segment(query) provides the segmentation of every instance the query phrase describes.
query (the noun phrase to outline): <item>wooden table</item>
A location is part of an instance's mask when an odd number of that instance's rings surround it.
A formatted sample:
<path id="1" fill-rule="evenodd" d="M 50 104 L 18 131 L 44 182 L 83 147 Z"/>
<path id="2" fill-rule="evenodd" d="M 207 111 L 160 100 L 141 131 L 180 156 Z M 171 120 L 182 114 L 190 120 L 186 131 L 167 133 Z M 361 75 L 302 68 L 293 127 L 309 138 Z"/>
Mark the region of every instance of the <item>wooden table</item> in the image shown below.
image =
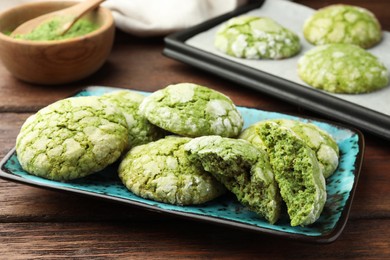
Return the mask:
<path id="1" fill-rule="evenodd" d="M 282 239 L 164 215 L 137 208 L 70 194 L 46 190 L 0 180 L 0 259 L 27 258 L 54 258 L 59 256 L 98 258 L 230 258 L 253 259 L 329 258 L 390 259 L 390 142 L 365 133 L 366 142 L 365 157 L 358 186 L 348 223 L 344 231 L 337 241 L 324 245 L 317 245 Z M 185 82 L 193 82 L 209 86 L 230 96 L 236 104 L 268 110 L 321 117 L 314 113 L 242 87 L 186 65 L 162 56 L 163 42 L 161 38 L 147 39 L 140 39 L 118 32 L 114 48 L 108 61 L 98 73 L 80 82 L 63 86 L 41 86 L 24 83 L 13 78 L 1 64 L 0 69 L 0 158 L 4 157 L 13 146 L 20 127 L 28 116 L 50 103 L 68 96 L 85 86 L 100 85 L 129 88 L 148 91 L 154 91 L 172 83 Z M 381 0 L 371 1 L 352 1 L 343 1 L 370 8 L 379 18 L 385 30 L 390 30 L 390 1 Z M 300 2 L 318 8 L 339 1 L 314 1 L 305 0 Z"/>

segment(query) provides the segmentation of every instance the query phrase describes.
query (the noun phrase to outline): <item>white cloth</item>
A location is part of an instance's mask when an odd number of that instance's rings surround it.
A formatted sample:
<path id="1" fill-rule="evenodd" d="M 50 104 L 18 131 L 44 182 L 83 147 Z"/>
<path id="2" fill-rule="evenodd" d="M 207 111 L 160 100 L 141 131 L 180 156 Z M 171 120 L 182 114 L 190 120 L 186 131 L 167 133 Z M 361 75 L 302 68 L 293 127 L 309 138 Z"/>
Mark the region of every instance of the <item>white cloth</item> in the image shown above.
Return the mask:
<path id="1" fill-rule="evenodd" d="M 115 21 L 117 27 L 127 33 L 143 37 L 152 36 L 158 36 L 165 35 L 172 32 L 192 26 L 219 15 L 230 11 L 245 3 L 248 0 L 108 0 L 101 5 L 112 11 Z M 27 2 L 41 1 L 43 0 L 0 0 L 0 11 Z"/>

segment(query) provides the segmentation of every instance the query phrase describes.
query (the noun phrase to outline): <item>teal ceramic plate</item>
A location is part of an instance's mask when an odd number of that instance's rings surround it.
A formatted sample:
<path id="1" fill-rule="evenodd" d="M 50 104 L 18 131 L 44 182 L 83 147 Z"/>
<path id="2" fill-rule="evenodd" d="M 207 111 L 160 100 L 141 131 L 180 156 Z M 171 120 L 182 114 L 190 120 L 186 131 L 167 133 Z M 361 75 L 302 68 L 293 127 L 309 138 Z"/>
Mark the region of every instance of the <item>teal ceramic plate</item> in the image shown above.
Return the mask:
<path id="1" fill-rule="evenodd" d="M 338 169 L 327 181 L 327 192 L 328 196 L 324 210 L 317 222 L 307 227 L 290 227 L 287 214 L 283 215 L 281 219 L 273 226 L 239 204 L 234 197 L 228 194 L 206 204 L 193 206 L 178 206 L 161 203 L 141 198 L 128 191 L 122 184 L 116 174 L 116 166 L 114 165 L 94 175 L 68 182 L 62 182 L 52 181 L 30 175 L 21 168 L 15 153 L 14 149 L 2 160 L 0 177 L 5 179 L 39 187 L 71 192 L 128 204 L 160 212 L 229 226 L 266 234 L 280 236 L 293 239 L 321 243 L 332 242 L 339 236 L 345 226 L 359 177 L 364 147 L 364 139 L 362 134 L 357 130 L 336 124 L 317 120 L 309 119 L 251 108 L 239 107 L 245 122 L 245 127 L 260 120 L 275 118 L 290 118 L 305 121 L 310 121 L 331 134 L 338 143 L 340 150 L 340 163 Z M 107 87 L 89 87 L 75 95 L 82 96 L 98 95 L 119 89 Z M 146 95 L 149 93 L 141 92 Z"/>

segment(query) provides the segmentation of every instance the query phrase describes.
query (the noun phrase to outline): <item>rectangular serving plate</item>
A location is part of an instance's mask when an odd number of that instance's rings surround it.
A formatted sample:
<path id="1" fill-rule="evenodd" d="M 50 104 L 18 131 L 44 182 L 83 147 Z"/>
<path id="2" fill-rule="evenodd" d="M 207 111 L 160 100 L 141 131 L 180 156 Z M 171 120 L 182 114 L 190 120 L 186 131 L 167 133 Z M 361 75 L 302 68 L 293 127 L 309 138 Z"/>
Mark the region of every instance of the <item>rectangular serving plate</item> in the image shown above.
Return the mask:
<path id="1" fill-rule="evenodd" d="M 190 28 L 176 33 L 166 37 L 163 54 L 169 57 L 209 72 L 229 80 L 241 86 L 250 88 L 316 112 L 384 138 L 390 140 L 390 108 L 388 103 L 390 98 L 390 86 L 373 93 L 354 95 L 334 94 L 312 88 L 302 81 L 296 74 L 296 62 L 303 53 L 313 47 L 303 39 L 301 29 L 308 14 L 313 13 L 313 9 L 289 1 L 271 0 L 263 1 L 253 3 Z M 213 38 L 217 29 L 223 23 L 229 19 L 246 13 L 256 15 L 267 15 L 289 28 L 293 26 L 301 39 L 302 49 L 298 55 L 288 59 L 274 61 L 270 60 L 248 60 L 232 57 L 219 52 L 213 47 Z M 390 45 L 390 32 L 384 32 L 382 43 L 368 50 L 381 58 L 389 68 L 390 59 L 388 49 Z M 278 4 L 283 10 L 279 12 L 271 12 Z M 288 67 L 282 74 L 277 71 Z M 287 14 L 285 10 L 289 10 Z"/>
<path id="2" fill-rule="evenodd" d="M 64 191 L 131 205 L 154 211 L 227 226 L 255 232 L 298 240 L 317 243 L 328 243 L 334 241 L 341 233 L 347 221 L 360 173 L 364 149 L 364 138 L 360 131 L 341 125 L 319 120 L 305 118 L 273 112 L 244 107 L 237 107 L 244 118 L 244 128 L 261 120 L 277 118 L 286 118 L 313 123 L 329 133 L 337 142 L 340 149 L 340 163 L 338 168 L 332 176 L 327 179 L 327 189 L 328 197 L 323 211 L 320 218 L 312 225 L 304 227 L 291 227 L 286 213 L 282 214 L 281 219 L 274 225 L 270 224 L 238 203 L 234 196 L 228 194 L 205 204 L 190 206 L 179 206 L 162 203 L 138 197 L 126 189 L 117 176 L 115 164 L 98 173 L 79 179 L 67 182 L 53 181 L 30 175 L 21 168 L 14 149 L 13 148 L 1 162 L 0 178 L 20 183 L 53 190 Z M 89 87 L 79 92 L 74 96 L 99 96 L 105 93 L 123 89 L 107 87 Z M 135 91 L 145 95 L 151 94 L 140 91 Z"/>

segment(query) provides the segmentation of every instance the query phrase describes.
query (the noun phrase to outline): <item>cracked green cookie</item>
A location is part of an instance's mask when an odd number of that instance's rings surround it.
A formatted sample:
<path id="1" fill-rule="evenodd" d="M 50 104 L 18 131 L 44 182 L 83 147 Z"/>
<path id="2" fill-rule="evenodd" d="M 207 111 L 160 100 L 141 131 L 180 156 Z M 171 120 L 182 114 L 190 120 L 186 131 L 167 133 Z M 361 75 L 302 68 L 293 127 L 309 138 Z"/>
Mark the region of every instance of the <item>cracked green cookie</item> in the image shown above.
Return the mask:
<path id="1" fill-rule="evenodd" d="M 366 93 L 388 86 L 389 81 L 389 73 L 386 67 L 377 57 L 365 50 L 355 45 L 347 44 L 329 44 L 316 47 L 305 53 L 298 61 L 298 74 L 300 78 L 308 84 L 316 88 L 333 93 L 355 94 Z"/>
<path id="2" fill-rule="evenodd" d="M 132 148 L 126 155 L 122 161 L 118 170 L 119 176 L 123 183 L 130 191 L 139 196 L 148 199 L 171 204 L 184 205 L 200 204 L 211 200 L 223 194 L 226 190 L 217 180 L 208 173 L 197 167 L 189 161 L 183 146 L 192 138 L 173 136 L 169 136 L 162 139 Z"/>
<path id="3" fill-rule="evenodd" d="M 277 185 L 270 165 L 268 156 L 265 151 L 254 146 L 245 140 L 226 138 L 218 136 L 204 136 L 195 138 L 183 146 L 189 155 L 189 159 L 210 173 L 237 197 L 238 201 L 273 224 L 277 221 L 280 215 L 281 203 L 281 199 Z"/>
<path id="4" fill-rule="evenodd" d="M 16 153 L 22 168 L 31 174 L 52 180 L 65 181 L 83 177 L 103 169 L 118 159 L 127 146 L 128 140 L 128 131 L 125 119 L 122 113 L 115 107 L 100 101 L 98 97 L 74 97 L 58 101 L 40 110 L 25 121 L 16 140 Z"/>
<path id="5" fill-rule="evenodd" d="M 320 45 L 332 43 L 343 43 L 354 44 L 364 48 L 368 48 L 376 44 L 381 40 L 382 36 L 381 28 L 380 24 L 372 12 L 366 9 L 360 7 L 348 5 L 336 4 L 320 9 L 305 21 L 303 29 L 304 36 L 307 40 L 309 42 L 315 45 Z"/>
<path id="6" fill-rule="evenodd" d="M 286 204 L 288 213 L 290 217 L 290 222 L 292 226 L 304 226 L 314 223 L 319 217 L 326 201 L 326 191 L 325 180 L 315 154 L 311 148 L 290 129 L 279 125 L 276 122 L 268 121 L 258 126 L 257 132 L 270 157 L 270 162 L 283 200 Z"/>
<path id="7" fill-rule="evenodd" d="M 179 135 L 193 137 L 208 135 L 219 135 L 227 137 L 236 137 L 240 132 L 243 125 L 243 120 L 239 112 L 233 103 L 230 98 L 221 93 L 206 87 L 189 83 L 179 83 L 181 84 L 170 85 L 163 89 L 156 91 L 144 99 L 140 106 L 140 111 L 150 122 L 167 131 Z"/>
<path id="8" fill-rule="evenodd" d="M 313 124 L 309 123 L 305 123 L 297 120 L 285 119 L 276 119 L 272 120 L 260 121 L 250 126 L 241 133 L 239 137 L 248 141 L 258 146 L 265 148 L 265 146 L 258 132 L 260 127 L 267 122 L 274 122 L 279 125 L 290 129 L 314 151 L 320 166 L 322 173 L 326 179 L 333 174 L 337 167 L 339 162 L 339 149 L 336 142 L 329 134 Z"/>
<path id="9" fill-rule="evenodd" d="M 301 48 L 299 37 L 293 32 L 267 17 L 247 16 L 233 17 L 220 27 L 216 34 L 214 44 L 217 49 L 228 55 L 240 58 L 253 59 L 281 59 L 293 56 L 299 52 Z"/>
<path id="10" fill-rule="evenodd" d="M 147 143 L 161 138 L 165 136 L 165 131 L 152 124 L 143 116 L 139 112 L 139 107 L 145 97 L 145 96 L 132 91 L 122 90 L 105 94 L 101 96 L 102 101 L 107 101 L 116 106 L 125 116 L 129 131 L 129 140 L 128 144 L 130 148 L 134 146 Z"/>

